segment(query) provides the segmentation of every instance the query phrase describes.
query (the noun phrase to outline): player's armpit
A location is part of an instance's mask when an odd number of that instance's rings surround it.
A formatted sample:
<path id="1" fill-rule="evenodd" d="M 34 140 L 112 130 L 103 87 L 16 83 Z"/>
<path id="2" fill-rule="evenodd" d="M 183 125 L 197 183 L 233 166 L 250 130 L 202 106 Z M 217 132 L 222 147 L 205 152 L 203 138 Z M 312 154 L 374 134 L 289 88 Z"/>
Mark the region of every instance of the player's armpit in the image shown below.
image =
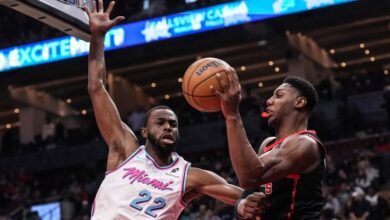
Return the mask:
<path id="1" fill-rule="evenodd" d="M 220 176 L 210 171 L 203 170 L 198 168 L 193 168 L 191 167 L 188 173 L 187 183 L 187 192 L 191 191 L 198 195 L 207 195 L 225 203 L 231 205 L 235 205 L 236 201 L 242 196 L 243 191 L 240 187 L 230 184 Z"/>
<path id="2" fill-rule="evenodd" d="M 124 132 L 124 137 L 115 141 L 111 142 L 109 146 L 109 150 L 107 160 L 107 166 L 106 171 L 112 171 L 114 170 L 124 161 L 139 148 L 138 140 L 132 130 L 123 122 L 121 122 L 123 127 L 123 129 L 128 130 Z"/>
<path id="3" fill-rule="evenodd" d="M 281 146 L 263 154 L 258 158 L 263 165 L 261 170 L 252 170 L 253 175 L 247 178 L 245 183 L 245 187 L 253 187 L 265 183 L 277 180 L 291 174 L 301 174 L 306 173 L 314 169 L 321 161 L 321 157 L 320 146 L 312 139 L 302 135 L 289 137 L 284 141 Z"/>

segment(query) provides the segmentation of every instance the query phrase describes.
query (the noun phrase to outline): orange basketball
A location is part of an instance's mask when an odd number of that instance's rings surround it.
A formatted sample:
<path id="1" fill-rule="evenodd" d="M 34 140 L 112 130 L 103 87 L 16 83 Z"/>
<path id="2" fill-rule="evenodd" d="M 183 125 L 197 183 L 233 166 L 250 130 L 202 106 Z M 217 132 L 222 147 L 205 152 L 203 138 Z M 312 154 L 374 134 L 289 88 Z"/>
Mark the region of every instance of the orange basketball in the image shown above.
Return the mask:
<path id="1" fill-rule="evenodd" d="M 221 91 L 222 87 L 216 77 L 216 73 L 220 73 L 222 78 L 228 84 L 226 73 L 224 70 L 231 66 L 224 61 L 216 58 L 208 57 L 210 58 L 203 58 L 198 60 L 189 66 L 184 75 L 182 83 L 182 89 L 184 96 L 189 104 L 196 109 L 203 112 L 215 112 L 221 110 L 220 102 L 213 92 L 210 88 L 211 84 L 216 90 Z"/>

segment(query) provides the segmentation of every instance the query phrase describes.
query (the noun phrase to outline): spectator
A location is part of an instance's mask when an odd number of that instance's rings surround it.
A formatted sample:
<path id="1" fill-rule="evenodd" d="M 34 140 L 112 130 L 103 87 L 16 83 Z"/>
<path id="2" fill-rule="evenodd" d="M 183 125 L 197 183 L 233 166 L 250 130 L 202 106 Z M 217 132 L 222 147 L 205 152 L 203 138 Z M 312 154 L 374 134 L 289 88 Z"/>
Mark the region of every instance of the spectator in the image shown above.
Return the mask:
<path id="1" fill-rule="evenodd" d="M 75 212 L 75 207 L 74 203 L 70 198 L 69 196 L 66 196 L 61 203 L 61 219 L 66 220 L 72 220 L 74 216 Z"/>
<path id="2" fill-rule="evenodd" d="M 365 198 L 369 203 L 371 207 L 370 217 L 369 220 L 385 220 L 389 213 L 389 208 L 386 200 L 379 195 L 377 190 L 373 187 L 369 187 L 368 190 L 367 194 Z"/>
<path id="3" fill-rule="evenodd" d="M 55 136 L 55 125 L 52 121 L 50 117 L 46 117 L 46 123 L 43 125 L 42 130 L 42 138 L 45 142 L 46 141 L 50 138 L 54 138 Z"/>
<path id="4" fill-rule="evenodd" d="M 352 194 L 352 200 L 347 204 L 347 208 L 346 212 L 347 216 L 346 217 L 350 220 L 365 220 L 369 219 L 370 215 L 371 207 L 369 203 L 365 198 L 364 191 L 360 188 L 358 186 Z"/>
<path id="5" fill-rule="evenodd" d="M 329 192 L 325 198 L 325 206 L 324 204 L 323 210 L 326 214 L 325 215 L 326 219 L 333 219 L 339 216 L 341 209 L 341 205 L 338 199 L 334 196 L 334 192 Z"/>

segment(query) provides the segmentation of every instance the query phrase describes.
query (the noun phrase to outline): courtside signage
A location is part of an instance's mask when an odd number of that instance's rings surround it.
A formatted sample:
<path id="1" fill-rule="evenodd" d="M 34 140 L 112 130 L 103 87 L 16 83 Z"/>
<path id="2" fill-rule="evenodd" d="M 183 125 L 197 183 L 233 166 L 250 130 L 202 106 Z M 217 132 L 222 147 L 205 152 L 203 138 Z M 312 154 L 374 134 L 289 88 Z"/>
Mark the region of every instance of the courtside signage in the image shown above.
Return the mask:
<path id="1" fill-rule="evenodd" d="M 119 25 L 108 32 L 105 41 L 105 49 L 106 51 L 154 42 L 228 27 L 279 16 L 335 5 L 354 1 L 356 0 L 245 0 L 241 1 L 236 1 L 205 8 L 194 10 L 126 24 Z M 89 43 L 71 36 L 67 36 L 3 49 L 0 49 L 0 72 L 63 60 L 79 57 L 88 54 Z"/>

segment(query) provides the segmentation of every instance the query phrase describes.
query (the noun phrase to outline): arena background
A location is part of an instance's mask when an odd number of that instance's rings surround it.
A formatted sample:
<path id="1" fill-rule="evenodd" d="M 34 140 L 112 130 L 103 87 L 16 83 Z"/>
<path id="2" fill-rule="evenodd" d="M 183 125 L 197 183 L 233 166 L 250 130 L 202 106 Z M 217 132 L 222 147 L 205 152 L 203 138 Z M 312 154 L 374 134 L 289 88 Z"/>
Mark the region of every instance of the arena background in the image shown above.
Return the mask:
<path id="1" fill-rule="evenodd" d="M 349 213 L 361 214 L 370 213 L 368 219 L 389 219 L 390 179 L 390 15 L 390 0 L 364 0 L 292 14 L 201 33 L 106 52 L 108 75 L 108 88 L 123 118 L 137 133 L 144 111 L 155 104 L 164 104 L 173 108 L 179 116 L 181 142 L 178 151 L 195 166 L 215 171 L 232 183 L 238 184 L 229 159 L 224 124 L 221 113 L 200 113 L 190 107 L 181 94 L 180 78 L 188 66 L 197 59 L 204 57 L 217 57 L 225 60 L 237 69 L 244 93 L 241 109 L 249 138 L 255 147 L 273 131 L 268 127 L 265 112 L 265 101 L 287 74 L 299 74 L 314 83 L 320 96 L 320 103 L 310 118 L 310 128 L 317 130 L 320 138 L 325 141 L 328 152 L 326 186 L 326 203 L 323 210 L 323 219 L 349 219 Z M 0 219 L 89 219 L 89 213 L 96 191 L 104 176 L 107 149 L 97 129 L 87 91 L 87 56 L 0 72 Z M 61 37 L 66 34 L 0 5 L 0 49 Z M 231 2 L 227 0 L 200 0 L 196 1 L 164 0 L 128 0 L 118 1 L 114 14 L 127 16 L 123 24 L 190 10 Z M 232 208 L 207 198 L 202 198 L 192 202 L 179 219 L 233 219 Z M 299 2 L 334 2 L 330 1 L 275 1 L 273 2 L 287 5 Z"/>

